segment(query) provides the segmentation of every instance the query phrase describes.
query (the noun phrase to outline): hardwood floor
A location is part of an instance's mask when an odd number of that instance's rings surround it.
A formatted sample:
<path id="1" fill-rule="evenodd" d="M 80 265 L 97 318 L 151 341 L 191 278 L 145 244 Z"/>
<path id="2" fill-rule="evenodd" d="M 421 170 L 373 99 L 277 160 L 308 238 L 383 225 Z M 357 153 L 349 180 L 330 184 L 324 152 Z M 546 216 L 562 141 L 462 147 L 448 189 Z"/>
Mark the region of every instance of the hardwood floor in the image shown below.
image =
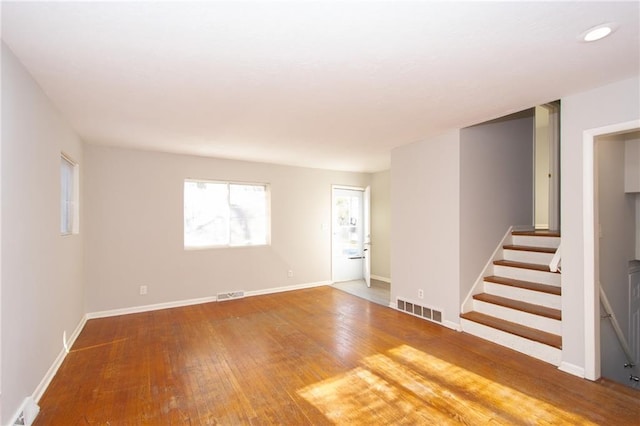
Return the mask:
<path id="1" fill-rule="evenodd" d="M 310 289 L 89 321 L 40 402 L 41 410 L 36 425 L 115 425 L 360 424 L 578 424 L 637 425 L 640 418 L 640 393 L 611 383 L 604 385 L 570 376 L 545 363 L 463 333 L 459 333 L 329 287 Z"/>

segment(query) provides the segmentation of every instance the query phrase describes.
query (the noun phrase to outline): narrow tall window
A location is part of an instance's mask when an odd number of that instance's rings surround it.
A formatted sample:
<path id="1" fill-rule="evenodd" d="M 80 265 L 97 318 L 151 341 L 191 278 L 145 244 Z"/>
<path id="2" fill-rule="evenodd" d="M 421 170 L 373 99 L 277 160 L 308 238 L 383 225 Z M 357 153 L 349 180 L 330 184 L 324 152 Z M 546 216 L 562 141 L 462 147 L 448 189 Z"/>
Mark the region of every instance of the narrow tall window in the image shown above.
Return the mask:
<path id="1" fill-rule="evenodd" d="M 193 248 L 229 246 L 244 246 L 267 245 L 269 241 L 269 203 L 268 184 L 247 184 L 185 180 L 184 185 L 184 248 Z"/>
<path id="2" fill-rule="evenodd" d="M 60 169 L 61 181 L 61 185 L 60 189 L 61 199 L 60 231 L 62 235 L 68 235 L 78 232 L 78 215 L 77 196 L 78 192 L 77 183 L 77 165 L 63 154 L 61 157 Z"/>

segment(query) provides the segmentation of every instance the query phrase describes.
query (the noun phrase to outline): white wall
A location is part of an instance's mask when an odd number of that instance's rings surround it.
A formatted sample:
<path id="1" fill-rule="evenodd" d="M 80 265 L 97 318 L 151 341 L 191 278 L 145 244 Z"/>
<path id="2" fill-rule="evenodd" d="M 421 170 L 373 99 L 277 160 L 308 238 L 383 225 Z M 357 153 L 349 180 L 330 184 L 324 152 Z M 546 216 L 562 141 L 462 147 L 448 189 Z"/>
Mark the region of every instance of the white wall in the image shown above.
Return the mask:
<path id="1" fill-rule="evenodd" d="M 61 117 L 45 95 L 6 46 L 2 43 L 2 250 L 1 351 L 2 403 L 1 424 L 7 424 L 25 398 L 32 395 L 62 349 L 63 330 L 70 336 L 84 315 L 82 271 L 83 234 L 64 237 L 60 235 L 60 152 L 64 151 L 73 157 L 83 170 L 81 142 Z"/>
<path id="2" fill-rule="evenodd" d="M 519 113 L 461 130 L 460 135 L 460 297 L 464 299 L 509 227 L 513 225 L 533 225 L 533 155 L 534 133 L 534 110 L 530 109 Z"/>
<path id="3" fill-rule="evenodd" d="M 600 226 L 599 251 L 599 279 L 627 341 L 630 342 L 629 327 L 629 262 L 635 258 L 635 204 L 636 194 L 624 193 L 625 166 L 625 136 L 621 136 L 597 138 L 597 147 L 596 154 L 598 169 L 598 219 Z M 603 320 L 600 326 L 602 375 L 628 385 L 630 370 L 623 367 L 627 361 L 616 336 L 610 320 Z"/>
<path id="4" fill-rule="evenodd" d="M 390 279 L 391 277 L 390 255 L 391 221 L 390 215 L 391 207 L 391 181 L 390 170 L 379 172 L 371 175 L 371 225 L 372 237 L 371 274 L 380 277 Z"/>
<path id="5" fill-rule="evenodd" d="M 88 312 L 94 312 L 214 296 L 219 292 L 236 290 L 255 291 L 331 280 L 331 184 L 362 186 L 370 184 L 370 174 L 338 172 L 191 156 L 148 152 L 88 145 L 85 149 L 86 174 L 85 178 L 86 218 L 86 300 Z M 185 178 L 269 183 L 271 187 L 272 246 L 197 250 L 183 250 L 183 182 Z M 148 295 L 139 296 L 139 285 L 148 285 Z M 291 279 L 286 276 L 289 269 L 295 274 Z"/>
<path id="6" fill-rule="evenodd" d="M 456 130 L 427 140 L 394 149 L 391 154 L 391 272 L 392 275 L 391 300 L 394 304 L 396 297 L 417 301 L 443 311 L 443 320 L 450 324 L 459 324 L 459 268 L 460 154 L 460 132 Z M 418 300 L 418 289 L 424 289 L 424 300 Z"/>
<path id="7" fill-rule="evenodd" d="M 583 139 L 585 131 L 638 119 L 640 115 L 640 79 L 636 77 L 565 97 L 561 101 L 561 221 L 563 256 L 563 292 L 562 299 L 563 321 L 563 364 L 577 373 L 585 369 L 587 352 L 593 357 L 593 348 L 588 347 L 585 335 L 585 267 L 592 271 L 595 259 L 585 256 L 585 241 L 583 237 L 584 219 L 584 196 L 583 192 L 584 180 L 585 143 Z"/>

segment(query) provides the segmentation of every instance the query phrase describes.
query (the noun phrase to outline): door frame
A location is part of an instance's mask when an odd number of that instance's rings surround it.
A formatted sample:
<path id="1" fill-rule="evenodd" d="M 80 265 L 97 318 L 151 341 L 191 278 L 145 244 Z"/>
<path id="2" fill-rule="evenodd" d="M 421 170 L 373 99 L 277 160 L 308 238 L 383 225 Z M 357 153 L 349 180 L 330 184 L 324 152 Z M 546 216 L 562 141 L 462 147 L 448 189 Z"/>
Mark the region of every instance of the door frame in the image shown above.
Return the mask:
<path id="1" fill-rule="evenodd" d="M 595 221 L 597 211 L 596 184 L 595 144 L 597 137 L 607 135 L 632 131 L 640 128 L 640 119 L 586 130 L 583 133 L 583 240 L 584 314 L 584 338 L 585 344 L 584 349 L 584 378 L 591 380 L 597 380 L 601 375 L 600 342 L 600 311 L 599 307 L 600 301 L 597 279 L 599 275 L 599 266 L 597 261 L 598 245 L 598 225 Z"/>
<path id="2" fill-rule="evenodd" d="M 367 287 L 371 287 L 371 259 L 372 261 L 371 252 L 371 187 L 369 184 L 365 189 L 363 195 L 363 223 L 364 227 L 363 232 L 363 257 L 364 255 L 363 276 Z"/>
<path id="3" fill-rule="evenodd" d="M 334 235 L 334 213 L 335 215 L 334 206 L 334 190 L 346 190 L 359 191 L 364 193 L 367 187 L 352 186 L 346 185 L 332 184 L 331 189 L 331 194 L 330 198 L 331 202 L 331 219 L 330 234 L 331 238 L 330 245 L 331 276 L 331 278 L 333 284 L 335 281 L 334 263 L 333 256 L 334 243 L 333 239 Z M 363 204 L 363 214 L 364 212 L 364 202 Z"/>
<path id="4" fill-rule="evenodd" d="M 550 139 L 549 143 L 550 157 L 550 171 L 551 175 L 549 191 L 549 214 L 548 218 L 549 224 L 549 229 L 553 231 L 560 231 L 561 224 L 560 215 L 561 204 L 560 197 L 561 186 L 560 165 L 560 120 L 561 106 L 559 100 L 543 106 L 549 110 L 549 127 Z"/>
<path id="5" fill-rule="evenodd" d="M 540 108 L 544 108 L 548 113 L 548 124 L 547 128 L 548 138 L 548 168 L 550 176 L 547 182 L 548 188 L 547 196 L 548 200 L 547 225 L 549 230 L 560 231 L 560 107 L 560 102 L 556 101 L 545 104 L 539 105 Z M 534 118 L 533 155 L 534 162 L 533 167 L 533 210 L 532 214 L 534 229 L 537 225 L 536 220 L 537 167 L 536 163 L 537 131 L 536 122 Z"/>

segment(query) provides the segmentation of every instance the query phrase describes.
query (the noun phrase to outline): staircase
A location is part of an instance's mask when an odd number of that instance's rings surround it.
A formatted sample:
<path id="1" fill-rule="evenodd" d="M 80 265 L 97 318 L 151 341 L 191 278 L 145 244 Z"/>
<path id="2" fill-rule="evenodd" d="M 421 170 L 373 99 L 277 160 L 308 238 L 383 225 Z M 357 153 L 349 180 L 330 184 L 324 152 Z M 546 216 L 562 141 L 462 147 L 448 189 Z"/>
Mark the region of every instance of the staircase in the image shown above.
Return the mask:
<path id="1" fill-rule="evenodd" d="M 463 306 L 463 312 L 460 316 L 463 331 L 556 365 L 560 365 L 562 344 L 561 331 L 561 273 L 550 271 L 549 265 L 560 242 L 560 234 L 547 231 L 514 231 L 507 235 L 494 255 L 494 260 L 486 266 L 482 279 L 477 282 L 468 299 Z"/>

